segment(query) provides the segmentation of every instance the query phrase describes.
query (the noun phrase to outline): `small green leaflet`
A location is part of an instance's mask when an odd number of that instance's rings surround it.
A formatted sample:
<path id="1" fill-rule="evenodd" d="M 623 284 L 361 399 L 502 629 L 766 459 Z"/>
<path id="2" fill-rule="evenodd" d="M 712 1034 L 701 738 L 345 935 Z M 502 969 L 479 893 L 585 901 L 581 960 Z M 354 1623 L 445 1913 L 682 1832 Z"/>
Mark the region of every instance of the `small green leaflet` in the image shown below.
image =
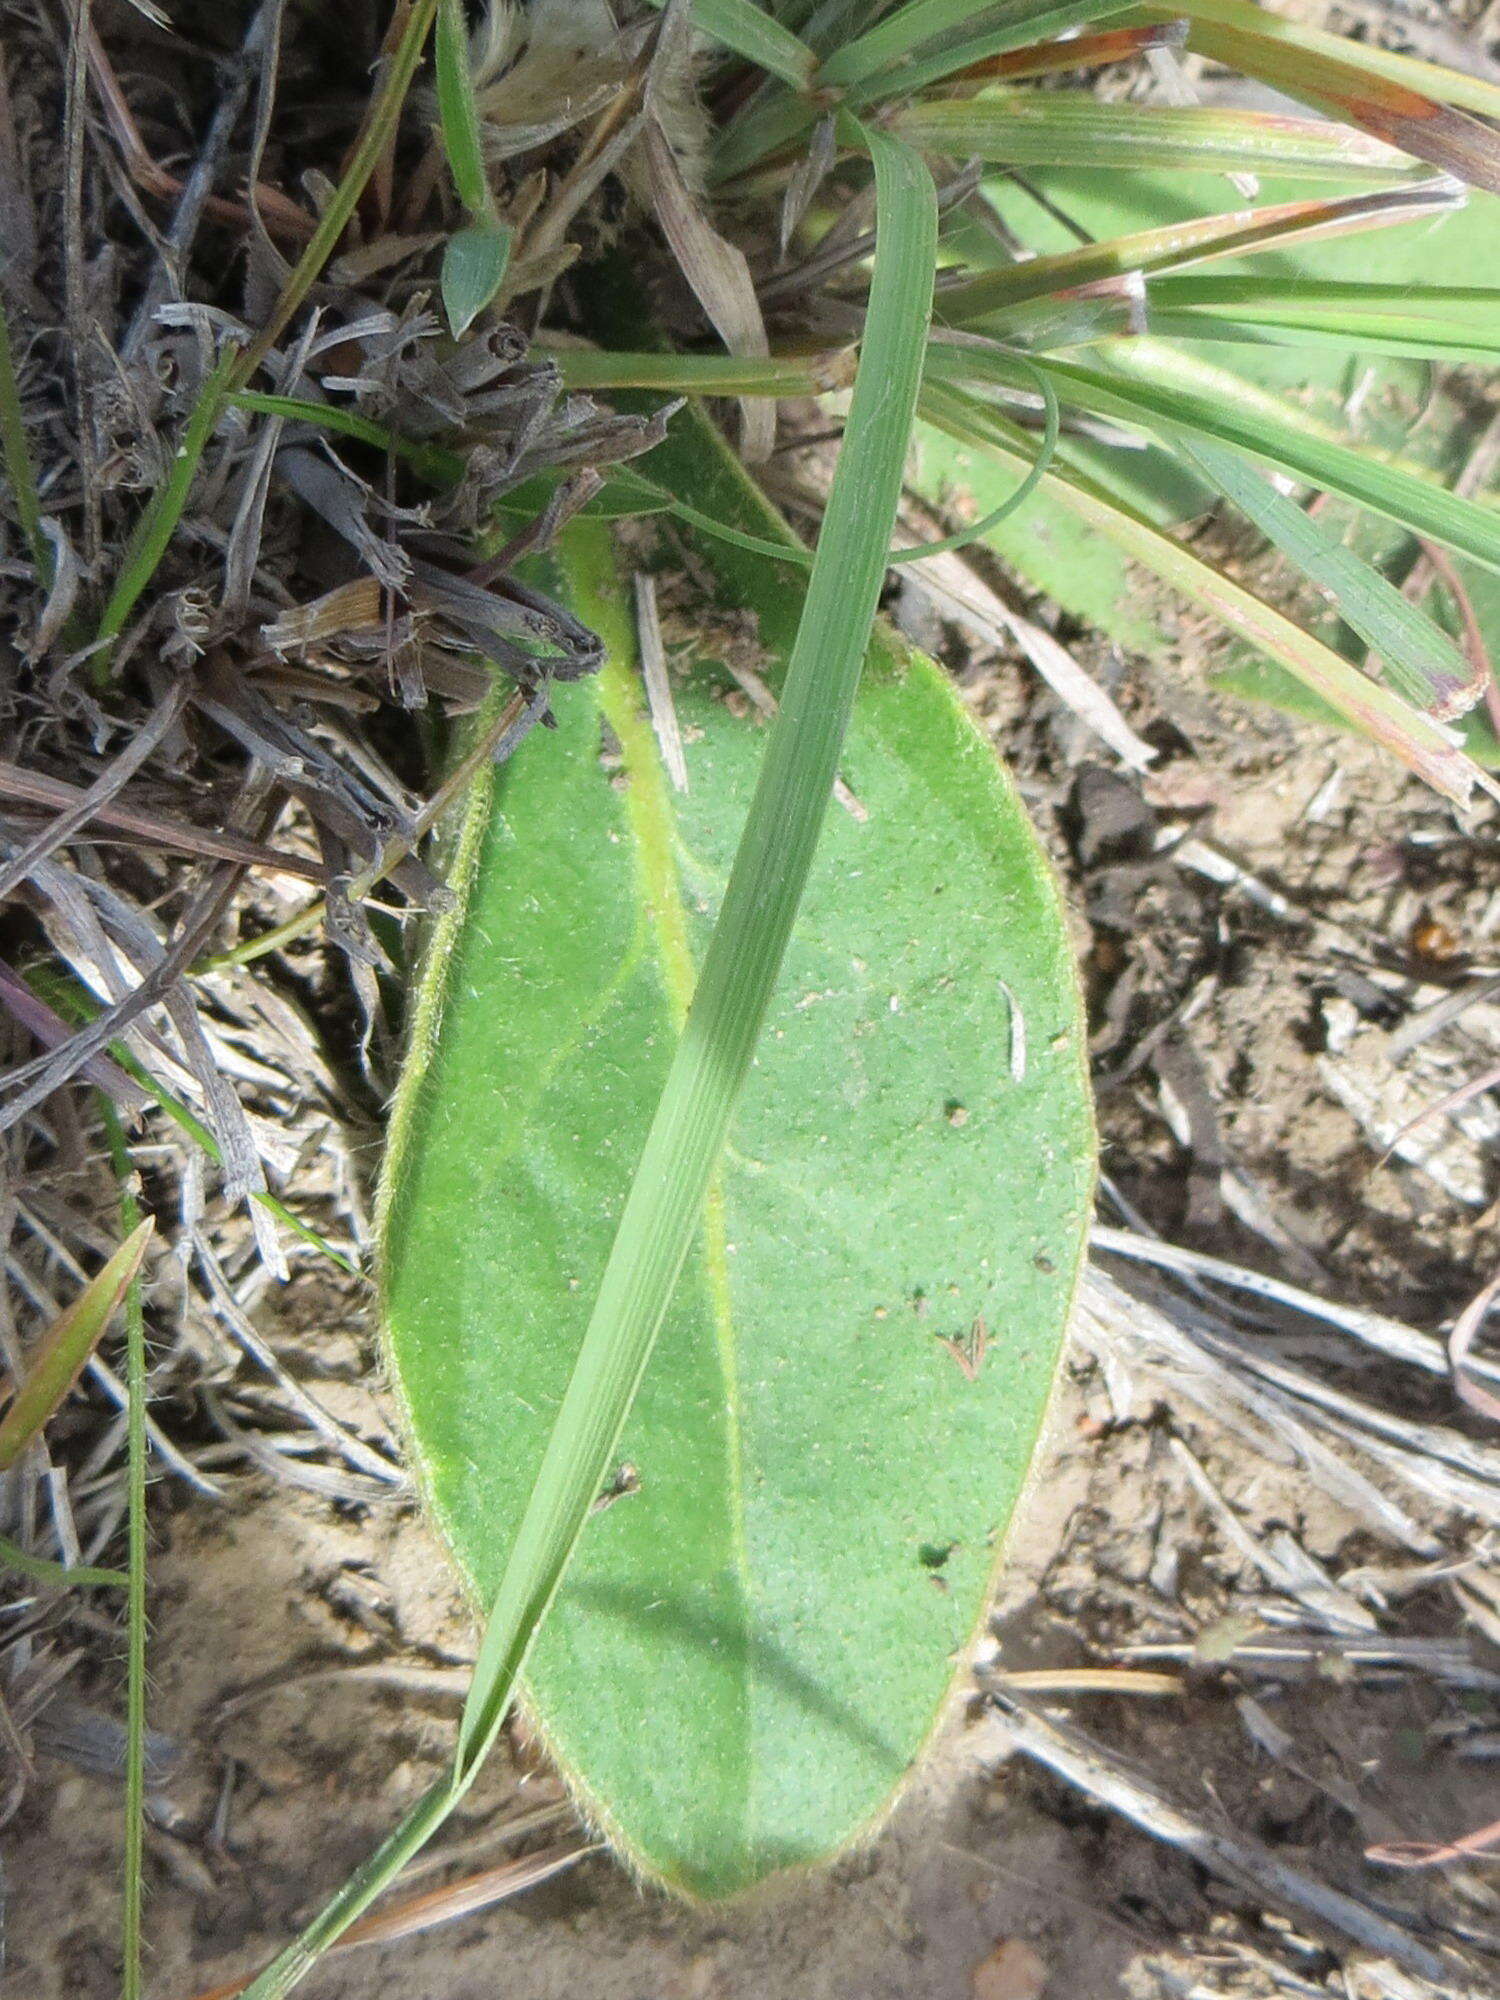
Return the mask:
<path id="1" fill-rule="evenodd" d="M 445 245 L 441 269 L 441 289 L 445 313 L 454 339 L 460 338 L 497 295 L 509 262 L 514 233 L 507 224 L 487 221 L 468 225 L 453 235 Z"/>

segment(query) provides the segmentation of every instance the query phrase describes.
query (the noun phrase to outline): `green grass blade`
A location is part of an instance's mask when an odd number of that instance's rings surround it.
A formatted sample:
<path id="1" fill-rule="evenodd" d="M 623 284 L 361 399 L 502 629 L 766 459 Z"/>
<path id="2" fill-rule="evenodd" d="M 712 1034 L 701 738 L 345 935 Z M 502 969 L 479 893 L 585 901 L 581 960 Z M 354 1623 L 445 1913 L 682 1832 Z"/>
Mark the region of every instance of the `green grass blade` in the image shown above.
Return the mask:
<path id="1" fill-rule="evenodd" d="M 493 199 L 484 167 L 479 114 L 474 90 L 462 0 L 441 0 L 436 25 L 434 53 L 438 107 L 443 145 L 456 192 L 471 217 L 482 220 L 493 212 Z"/>
<path id="2" fill-rule="evenodd" d="M 438 1826 L 477 1772 L 506 1715 L 522 1664 L 586 1522 L 690 1242 L 741 1082 L 749 1067 L 826 811 L 883 577 L 921 373 L 937 238 L 936 190 L 921 160 L 900 143 L 874 131 L 867 136 L 876 171 L 878 236 L 869 313 L 852 406 L 777 722 L 691 1010 L 632 1187 L 584 1342 L 482 1641 L 451 1779 L 433 1790 L 293 1945 L 249 1987 L 249 2000 L 280 2000 Z"/>
<path id="3" fill-rule="evenodd" d="M 1333 491 L 1388 518 L 1411 534 L 1428 536 L 1491 569 L 1500 571 L 1500 509 L 1451 492 L 1424 469 L 1345 444 L 1289 406 L 1229 374 L 1145 340 L 1118 345 L 1119 369 L 1107 371 L 1047 355 L 1035 364 L 1052 376 L 1064 403 L 1177 440 L 1184 435 L 1234 447 L 1317 488 Z M 966 371 L 1027 386 L 1017 363 L 990 348 L 955 361 L 942 349 L 943 367 L 955 375 Z"/>
<path id="4" fill-rule="evenodd" d="M 436 444 L 404 438 L 377 422 L 340 405 L 320 403 L 307 399 L 246 389 L 231 393 L 226 400 L 232 406 L 254 413 L 308 422 L 382 450 L 411 464 L 415 471 L 436 485 L 453 485 L 464 475 L 464 454 Z"/>
<path id="5" fill-rule="evenodd" d="M 693 0 L 693 25 L 703 34 L 799 91 L 807 89 L 817 65 L 816 53 L 771 15 L 749 0 Z M 667 0 L 651 0 L 651 5 L 662 8 Z"/>
<path id="6" fill-rule="evenodd" d="M 1151 329 L 1156 337 L 1289 346 L 1332 346 L 1454 364 L 1465 361 L 1493 364 L 1500 358 L 1500 289 L 1483 287 L 1385 285 L 1193 274 L 1154 281 L 1149 293 Z"/>
<path id="7" fill-rule="evenodd" d="M 6 316 L 0 303 L 0 452 L 13 496 L 17 518 L 43 578 L 50 577 L 51 552 L 40 528 L 40 504 L 27 436 Z"/>
<path id="8" fill-rule="evenodd" d="M 124 1572 L 82 1565 L 74 1567 L 31 1555 L 7 1537 L 0 1535 L 0 1566 L 46 1586 L 63 1586 L 127 1588 L 130 1580 Z"/>
<path id="9" fill-rule="evenodd" d="M 96 644 L 102 649 L 96 661 L 96 673 L 107 673 L 108 647 L 120 634 L 131 613 L 150 582 L 181 519 L 194 478 L 221 411 L 223 395 L 233 375 L 240 351 L 226 348 L 201 389 L 190 414 L 167 480 L 156 492 L 137 524 L 95 634 Z"/>
<path id="10" fill-rule="evenodd" d="M 244 353 L 230 385 L 235 389 L 245 388 L 266 355 L 276 346 L 338 245 L 360 199 L 396 131 L 407 96 L 433 25 L 438 0 L 412 0 L 411 12 L 356 143 L 347 168 L 290 275 L 264 328 Z"/>
<path id="11" fill-rule="evenodd" d="M 1366 561 L 1333 537 L 1320 523 L 1245 464 L 1238 454 L 1203 440 L 1181 447 L 1193 465 L 1334 603 L 1343 619 L 1383 660 L 1390 683 L 1415 706 L 1443 720 L 1451 719 L 1478 701 L 1483 688 L 1455 644 Z"/>
<path id="12" fill-rule="evenodd" d="M 1100 102 L 1081 92 L 991 91 L 973 101 L 917 102 L 894 115 L 890 129 L 916 147 L 946 157 L 976 157 L 997 165 L 1073 167 L 1085 160 L 1092 169 L 1169 170 L 1208 169 L 1330 179 L 1357 177 L 1368 184 L 1406 181 L 1426 175 L 1428 169 L 1377 139 L 1324 122 L 1252 111 Z"/>
<path id="13" fill-rule="evenodd" d="M 784 398 L 815 396 L 847 385 L 852 371 L 846 359 L 849 349 L 834 349 L 808 356 L 743 357 L 727 354 L 693 354 L 568 347 L 550 348 L 541 341 L 531 348 L 532 357 L 556 362 L 565 387 L 581 390 L 644 389 L 684 395 L 736 397 L 762 395 Z"/>
<path id="14" fill-rule="evenodd" d="M 1453 732 L 1368 676 L 1321 641 L 1083 477 L 1058 468 L 1042 482 L 1048 494 L 1133 561 L 1140 563 L 1173 589 L 1209 611 L 1221 626 L 1288 670 L 1359 733 L 1389 749 L 1443 795 L 1461 804 L 1468 803 L 1474 783 L 1489 783 L 1458 747 Z M 1032 444 L 1026 433 L 976 399 L 943 383 L 929 383 L 923 392 L 923 414 L 941 430 L 1010 469 L 1024 470 Z"/>
<path id="15" fill-rule="evenodd" d="M 60 1313 L 38 1345 L 25 1380 L 20 1383 L 0 1425 L 0 1472 L 9 1469 L 66 1396 L 103 1334 L 144 1257 L 154 1224 L 148 1219 L 139 1225 L 69 1307 Z"/>
<path id="16" fill-rule="evenodd" d="M 990 9 L 990 16 L 970 10 L 964 21 L 977 31 L 926 53 L 920 49 L 891 68 L 863 74 L 851 90 L 851 100 L 860 107 L 894 95 L 911 95 L 980 62 L 1059 36 L 1070 34 L 1079 27 L 1127 10 L 1128 0 L 1054 0 L 1054 4 L 1039 6 L 1030 0 L 1026 6 Z M 822 73 L 825 77 L 856 52 L 852 48 L 829 60 Z M 980 26 L 989 17 L 989 26 Z"/>
<path id="17" fill-rule="evenodd" d="M 96 635 L 95 679 L 107 679 L 110 648 L 150 580 L 180 519 L 199 462 L 229 393 L 244 389 L 306 298 L 333 252 L 394 132 L 432 25 L 438 0 L 416 0 L 345 172 L 259 335 L 242 351 L 226 350 L 198 395 L 168 481 L 148 505 L 131 538 L 122 570 L 107 601 Z"/>
<path id="18" fill-rule="evenodd" d="M 1060 404 L 1051 383 L 1039 369 L 1031 368 L 1030 373 L 1044 406 L 1044 431 L 1034 462 L 1016 487 L 1008 496 L 970 526 L 938 540 L 900 549 L 890 556 L 891 565 L 916 561 L 957 550 L 982 541 L 996 528 L 1021 508 L 1042 483 L 1056 455 L 1060 428 Z"/>
<path id="19" fill-rule="evenodd" d="M 1100 17 L 1122 11 L 1121 0 L 1029 0 L 1023 4 L 976 10 L 953 0 L 919 0 L 829 56 L 817 72 L 816 82 L 840 89 L 852 107 L 862 108 L 894 95 L 907 96 L 974 63 L 1032 44 L 1041 36 L 1060 35 Z M 760 92 L 715 137 L 713 179 L 724 180 L 747 171 L 767 155 L 795 144 L 814 122 L 821 108 L 809 95 Z M 947 32 L 986 21 L 986 29 L 922 55 L 918 44 L 940 30 L 932 24 L 941 23 Z"/>
<path id="20" fill-rule="evenodd" d="M 146 1091 L 173 1123 L 215 1163 L 222 1166 L 222 1152 L 213 1134 L 185 1103 L 164 1087 L 123 1041 L 107 1045 L 110 1058 Z M 93 1021 L 101 1010 L 91 994 L 69 977 L 48 978 L 43 968 L 30 972 L 27 979 L 63 1017 L 78 1022 Z M 358 1276 L 358 1267 L 268 1190 L 253 1190 L 248 1197 L 282 1225 L 351 1276 Z"/>

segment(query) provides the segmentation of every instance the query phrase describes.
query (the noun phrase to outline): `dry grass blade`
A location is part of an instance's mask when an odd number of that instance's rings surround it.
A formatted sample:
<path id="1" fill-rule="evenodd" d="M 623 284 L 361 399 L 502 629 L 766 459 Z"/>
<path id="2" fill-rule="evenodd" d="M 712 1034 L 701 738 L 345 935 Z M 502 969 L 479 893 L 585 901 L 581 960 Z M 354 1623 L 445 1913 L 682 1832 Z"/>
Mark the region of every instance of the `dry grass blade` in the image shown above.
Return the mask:
<path id="1" fill-rule="evenodd" d="M 1277 38 L 1221 21 L 1193 20 L 1188 46 L 1330 112 L 1417 158 L 1424 159 L 1478 188 L 1500 193 L 1500 135 L 1479 118 L 1427 94 L 1407 81 L 1378 75 L 1338 54 L 1313 46 L 1287 47 Z"/>
<path id="2" fill-rule="evenodd" d="M 0 1472 L 11 1467 L 61 1403 L 79 1377 L 140 1267 L 155 1226 L 149 1217 L 140 1223 L 81 1294 L 53 1323 L 39 1342 L 24 1380 L 16 1384 L 13 1399 L 0 1422 Z"/>
<path id="3" fill-rule="evenodd" d="M 403 1900 L 354 1924 L 332 1949 L 336 1954 L 366 1944 L 390 1943 L 487 1910 L 569 1870 L 598 1849 L 592 1844 L 565 1843 L 497 1865 L 443 1886 Z M 195 1995 L 193 2000 L 234 2000 L 249 1989 L 253 1975 L 222 1983 Z"/>
<path id="4" fill-rule="evenodd" d="M 1363 1904 L 1286 1863 L 1269 1848 L 1247 1836 L 1200 1823 L 1160 1791 L 1134 1774 L 1109 1747 L 998 1694 L 1003 1735 L 1018 1753 L 1045 1766 L 1086 1797 L 1107 1806 L 1155 1838 L 1185 1852 L 1215 1876 L 1279 1909 L 1294 1911 L 1326 1933 L 1349 1940 L 1453 1995 L 1455 2000 L 1480 2000 L 1454 1965 Z"/>
<path id="5" fill-rule="evenodd" d="M 769 342 L 746 255 L 711 226 L 689 189 L 658 118 L 650 118 L 642 142 L 643 169 L 656 216 L 689 285 L 730 353 L 743 359 L 763 359 L 769 355 Z M 775 404 L 754 397 L 741 400 L 744 457 L 753 464 L 769 458 L 775 438 Z"/>

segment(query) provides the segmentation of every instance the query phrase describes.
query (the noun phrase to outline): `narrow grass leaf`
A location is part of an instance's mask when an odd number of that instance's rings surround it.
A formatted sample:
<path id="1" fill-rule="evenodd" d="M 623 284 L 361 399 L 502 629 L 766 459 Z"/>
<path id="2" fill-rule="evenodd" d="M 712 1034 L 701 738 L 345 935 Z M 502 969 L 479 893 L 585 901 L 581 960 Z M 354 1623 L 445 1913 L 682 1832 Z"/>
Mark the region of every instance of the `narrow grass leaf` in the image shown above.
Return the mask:
<path id="1" fill-rule="evenodd" d="M 71 1305 L 60 1314 L 37 1345 L 27 1374 L 0 1422 L 0 1471 L 8 1470 L 64 1400 L 104 1333 L 143 1260 L 154 1227 L 150 1219 L 140 1223 Z"/>
<path id="2" fill-rule="evenodd" d="M 1327 346 L 1455 364 L 1466 361 L 1494 364 L 1500 357 L 1500 288 L 1485 287 L 1388 285 L 1197 274 L 1159 279 L 1150 286 L 1150 326 L 1156 338 L 1210 340 L 1258 345 Z"/>
<path id="3" fill-rule="evenodd" d="M 230 405 L 251 412 L 311 423 L 320 429 L 347 436 L 410 463 L 419 474 L 436 485 L 452 485 L 463 477 L 466 462 L 463 453 L 430 442 L 408 439 L 347 407 L 296 397 L 245 389 L 231 393 L 226 400 Z"/>
<path id="4" fill-rule="evenodd" d="M 965 48 L 977 38 L 996 33 L 1002 46 L 1024 46 L 1088 17 L 1083 11 L 1055 25 L 1053 15 L 1069 12 L 1069 0 L 1050 6 L 1043 0 L 1006 0 L 1006 4 L 974 6 L 971 0 L 910 0 L 827 57 L 819 68 L 818 83 L 845 90 L 866 84 L 884 71 L 896 69 L 904 83 L 921 66 L 912 60 L 926 44 L 947 41 L 951 47 L 960 30 L 969 31 L 960 45 Z M 1124 11 L 1118 0 L 1104 0 L 1094 11 Z M 978 57 L 965 54 L 952 63 L 955 69 Z M 984 49 L 979 54 L 997 53 L 999 49 Z"/>
<path id="5" fill-rule="evenodd" d="M 91 1587 L 126 1588 L 130 1580 L 124 1572 L 84 1565 L 70 1566 L 31 1554 L 7 1537 L 0 1535 L 0 1568 L 6 1569 L 48 1587 Z"/>
<path id="6" fill-rule="evenodd" d="M 127 1540 L 128 1544 L 126 1744 L 122 1930 L 122 2000 L 141 2000 L 143 1989 L 143 1924 L 145 1880 L 147 1569 L 147 1377 L 143 1289 L 138 1265 L 126 1287 Z M 107 1098 L 100 1097 L 100 1111 L 121 1191 L 121 1222 L 128 1232 L 151 1232 L 133 1192 L 136 1176 L 117 1109 Z"/>
<path id="7" fill-rule="evenodd" d="M 1129 61 L 1151 48 L 1180 47 L 1185 38 L 1186 24 L 1177 20 L 1143 26 L 1115 27 L 1088 34 L 1035 43 L 991 55 L 949 75 L 945 88 L 969 89 L 1070 70 Z"/>
<path id="8" fill-rule="evenodd" d="M 462 0 L 441 0 L 436 25 L 434 53 L 438 107 L 444 151 L 458 196 L 471 217 L 480 220 L 491 218 L 493 199 L 484 166 L 479 113 L 474 89 Z"/>
<path id="9" fill-rule="evenodd" d="M 210 1129 L 182 1101 L 167 1089 L 123 1042 L 109 1044 L 108 1056 L 133 1078 L 173 1123 L 218 1166 L 223 1164 L 222 1150 Z M 31 984 L 44 993 L 60 1015 L 77 1023 L 95 1020 L 100 1009 L 93 996 L 70 978 L 48 978 L 49 968 L 38 967 L 30 975 Z M 351 1275 L 358 1275 L 358 1268 L 312 1227 L 268 1190 L 252 1190 L 248 1198 L 306 1243 Z"/>
<path id="10" fill-rule="evenodd" d="M 855 366 L 853 348 L 826 349 L 810 355 L 776 355 L 760 358 L 721 354 L 622 351 L 602 348 L 549 347 L 541 341 L 531 348 L 532 356 L 554 361 L 566 387 L 579 390 L 646 389 L 677 395 L 738 397 L 760 395 L 778 398 L 811 397 L 849 387 Z"/>
<path id="11" fill-rule="evenodd" d="M 816 82 L 839 90 L 852 107 L 861 108 L 894 96 L 908 96 L 976 63 L 1122 9 L 1119 0 L 1061 0 L 980 10 L 942 0 L 916 2 L 830 55 L 817 71 Z M 723 181 L 744 173 L 768 156 L 794 146 L 822 114 L 822 105 L 812 96 L 763 91 L 714 136 L 714 180 Z M 988 20 L 988 30 L 928 52 L 913 54 L 912 30 L 919 40 L 937 31 L 930 25 L 940 19 L 952 29 Z"/>
<path id="12" fill-rule="evenodd" d="M 959 9 L 958 24 L 971 32 L 930 49 L 918 46 L 892 66 L 872 63 L 873 49 L 863 57 L 861 47 L 878 43 L 887 29 L 895 29 L 902 17 L 894 16 L 857 43 L 827 60 L 818 79 L 837 80 L 850 91 L 852 102 L 862 105 L 922 91 L 958 73 L 1044 38 L 1061 35 L 1095 20 L 1126 11 L 1130 0 L 1055 0 L 1051 5 L 1025 0 L 1023 4 L 985 10 Z M 921 0 L 908 13 L 923 12 Z"/>
<path id="13" fill-rule="evenodd" d="M 1027 503 L 1046 475 L 1056 454 L 1060 428 L 1060 404 L 1050 381 L 1039 369 L 1030 371 L 1043 405 L 1045 427 L 1034 461 L 1015 489 L 967 527 L 940 539 L 903 548 L 891 554 L 891 565 L 915 562 L 956 551 L 980 542 Z"/>
<path id="14" fill-rule="evenodd" d="M 233 389 L 243 389 L 281 337 L 324 270 L 397 129 L 410 87 L 430 34 L 439 0 L 411 0 L 411 7 L 353 149 L 348 166 L 319 217 L 318 224 L 284 285 L 266 324 L 244 352 L 229 384 Z"/>
<path id="15" fill-rule="evenodd" d="M 1293 563 L 1336 607 L 1344 620 L 1382 660 L 1390 683 L 1414 706 L 1447 722 L 1471 708 L 1481 698 L 1484 683 L 1451 639 L 1370 564 L 1342 544 L 1300 506 L 1282 494 L 1235 453 L 1208 441 L 1181 446 L 1191 463 Z"/>
<path id="16" fill-rule="evenodd" d="M 413 0 L 402 33 L 371 105 L 348 166 L 260 333 L 241 351 L 226 349 L 197 398 L 169 478 L 147 507 L 128 543 L 124 564 L 100 619 L 93 671 L 97 682 L 107 679 L 110 648 L 151 579 L 179 521 L 202 453 L 217 423 L 226 395 L 246 388 L 263 359 L 271 352 L 323 271 L 395 131 L 432 24 L 438 0 Z"/>
<path id="17" fill-rule="evenodd" d="M 524 1655 L 553 1595 L 604 1473 L 688 1247 L 740 1085 L 748 1071 L 827 808 L 885 568 L 919 382 L 936 256 L 936 199 L 930 175 L 914 153 L 883 133 L 867 133 L 877 181 L 878 238 L 869 309 L 846 435 L 818 546 L 778 718 L 682 1036 L 625 1207 L 582 1348 L 487 1628 L 460 1733 L 460 1769 L 486 1750 L 504 1717 Z"/>
<path id="18" fill-rule="evenodd" d="M 485 220 L 473 223 L 451 235 L 444 247 L 439 281 L 445 314 L 453 339 L 460 340 L 500 291 L 510 260 L 515 231 L 507 224 Z"/>
<path id="19" fill-rule="evenodd" d="M 1105 103 L 1081 92 L 994 91 L 972 102 L 921 101 L 899 110 L 891 120 L 891 130 L 922 150 L 947 157 L 975 157 L 1002 166 L 1074 166 L 1085 160 L 1092 169 L 1184 170 L 1211 169 L 1327 179 L 1357 178 L 1367 183 L 1406 181 L 1425 175 L 1423 166 L 1373 137 L 1319 121 L 1248 110 Z"/>
<path id="20" fill-rule="evenodd" d="M 44 581 L 51 580 L 51 552 L 41 531 L 38 493 L 13 358 L 7 318 L 0 303 L 0 450 L 11 491 L 18 521 Z"/>
<path id="21" fill-rule="evenodd" d="M 693 24 L 698 31 L 799 91 L 808 88 L 818 63 L 815 52 L 753 0 L 693 0 Z M 651 0 L 653 6 L 663 8 L 667 0 Z"/>
<path id="22" fill-rule="evenodd" d="M 876 172 L 878 232 L 870 305 L 852 407 L 777 722 L 689 1015 L 631 1189 L 584 1339 L 486 1625 L 451 1777 L 425 1796 L 381 1848 L 249 1990 L 252 2000 L 280 2000 L 357 1917 L 444 1819 L 475 1778 L 513 1700 L 518 1678 L 597 1496 L 695 1230 L 741 1082 L 749 1067 L 827 808 L 884 572 L 920 377 L 936 254 L 937 208 L 932 179 L 917 155 L 882 133 L 867 135 Z M 431 1035 L 432 1021 L 419 1019 L 413 1032 Z"/>
<path id="23" fill-rule="evenodd" d="M 1210 611 L 1222 626 L 1282 666 L 1341 715 L 1353 730 L 1389 749 L 1435 789 L 1458 804 L 1468 804 L 1475 785 L 1489 782 L 1459 747 L 1453 730 L 1417 709 L 1207 562 L 1075 473 L 1057 466 L 1042 482 L 1045 491 L 1134 562 L 1140 563 L 1173 589 Z M 1011 471 L 1025 469 L 1031 446 L 1026 434 L 994 410 L 946 384 L 929 383 L 923 393 L 923 410 L 931 422 L 974 449 L 976 456 Z"/>
<path id="24" fill-rule="evenodd" d="M 1147 275 L 1174 272 L 1218 258 L 1237 257 L 1445 213 L 1462 202 L 1462 191 L 1446 181 L 1325 199 L 1285 202 L 1257 209 L 1189 219 L 1052 254 L 1043 254 L 999 267 L 939 294 L 935 316 L 948 325 L 984 324 L 1001 309 L 1058 291 L 1132 273 Z"/>
<path id="25" fill-rule="evenodd" d="M 1286 405 L 1277 415 L 1272 400 L 1216 370 L 1217 394 L 1194 384 L 1189 362 L 1166 349 L 1137 341 L 1119 352 L 1131 361 L 1131 374 L 1109 372 L 1049 356 L 1036 362 L 1053 380 L 1064 403 L 1157 432 L 1172 441 L 1186 434 L 1233 446 L 1312 486 L 1337 492 L 1389 519 L 1412 534 L 1425 535 L 1490 568 L 1500 570 L 1500 509 L 1451 492 L 1423 469 L 1333 440 Z M 963 365 L 1004 371 L 1005 362 L 989 353 Z M 1180 380 L 1161 379 L 1167 368 Z"/>
<path id="26" fill-rule="evenodd" d="M 120 634 L 131 613 L 150 582 L 181 519 L 204 452 L 220 415 L 223 395 L 235 371 L 240 351 L 226 348 L 200 390 L 190 414 L 166 481 L 159 487 L 140 518 L 128 544 L 117 579 L 101 615 L 95 641 L 102 649 L 95 670 L 107 674 L 107 648 Z"/>

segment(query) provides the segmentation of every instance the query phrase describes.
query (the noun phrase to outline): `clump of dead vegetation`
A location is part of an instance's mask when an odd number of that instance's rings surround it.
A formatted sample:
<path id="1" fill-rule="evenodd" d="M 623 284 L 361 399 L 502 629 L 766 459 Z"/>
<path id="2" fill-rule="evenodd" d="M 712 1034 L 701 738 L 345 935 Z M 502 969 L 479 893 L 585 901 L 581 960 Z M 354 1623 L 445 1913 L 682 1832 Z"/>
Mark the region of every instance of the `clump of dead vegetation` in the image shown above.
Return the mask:
<path id="1" fill-rule="evenodd" d="M 120 1192 L 98 1121 L 101 1102 L 124 1120 L 155 1205 L 181 1216 L 177 1253 L 156 1253 L 152 1402 L 174 1414 L 153 1436 L 160 1466 L 207 1493 L 226 1451 L 346 1498 L 390 1490 L 400 1472 L 286 1376 L 248 1312 L 298 1232 L 351 1267 L 363 1228 L 361 1184 L 341 1135 L 372 1040 L 388 1031 L 381 987 L 397 922 L 441 906 L 447 892 L 417 850 L 448 799 L 547 718 L 551 685 L 597 668 L 600 644 L 566 609 L 514 573 L 599 486 L 597 470 L 656 442 L 661 420 L 602 412 L 504 320 L 449 338 L 437 297 L 438 256 L 450 219 L 430 105 L 375 125 L 396 40 L 383 7 L 211 6 L 62 8 L 13 0 L 0 53 L 0 381 L 6 476 L 0 523 L 4 743 L 0 751 L 0 1016 L 6 1265 L 0 1343 L 13 1376 L 118 1238 Z M 125 1517 L 123 1381 L 101 1351 L 64 1416 L 5 1479 L 0 1530 L 32 1562 L 97 1565 Z M 30 1725 L 79 1660 L 77 1633 L 109 1628 L 103 1599 L 29 1588 L 9 1614 L 4 1673 L 14 1723 L 0 1814 L 15 1811 L 29 1770 Z M 373 132 L 376 156 L 333 254 L 312 265 L 307 252 Z M 229 1387 L 240 1354 L 262 1378 L 272 1409 Z M 302 1167 L 295 1223 L 277 1190 Z M 458 763 L 443 749 L 470 717 Z"/>

